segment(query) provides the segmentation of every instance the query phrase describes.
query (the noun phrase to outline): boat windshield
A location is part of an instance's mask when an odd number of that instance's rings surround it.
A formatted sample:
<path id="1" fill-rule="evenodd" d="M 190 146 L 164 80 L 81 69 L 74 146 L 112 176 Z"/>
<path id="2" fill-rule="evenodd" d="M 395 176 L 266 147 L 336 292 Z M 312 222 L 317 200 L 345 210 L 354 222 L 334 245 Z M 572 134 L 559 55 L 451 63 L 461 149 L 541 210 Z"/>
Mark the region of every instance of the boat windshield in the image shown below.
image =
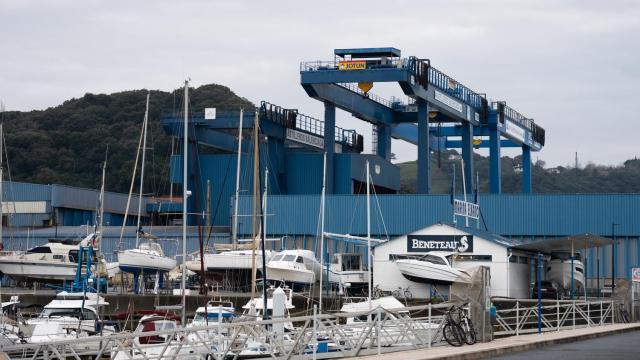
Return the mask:
<path id="1" fill-rule="evenodd" d="M 283 255 L 277 255 L 271 260 L 276 261 L 280 261 L 283 257 Z"/>
<path id="2" fill-rule="evenodd" d="M 148 250 L 156 252 L 160 255 L 163 256 L 163 251 L 161 247 L 158 243 L 149 241 L 151 242 L 141 243 L 139 247 L 142 250 Z"/>
<path id="3" fill-rule="evenodd" d="M 423 255 L 389 255 L 394 260 L 414 260 L 427 262 L 439 265 L 448 265 L 446 261 L 441 257 L 428 254 Z"/>
<path id="4" fill-rule="evenodd" d="M 422 257 L 421 260 L 424 261 L 439 265 L 447 265 L 447 264 L 443 258 L 436 256 L 427 254 Z"/>
<path id="5" fill-rule="evenodd" d="M 47 246 L 41 246 L 30 249 L 26 252 L 28 253 L 52 253 L 51 248 Z"/>
<path id="6" fill-rule="evenodd" d="M 80 308 L 46 308 L 40 313 L 39 318 L 70 317 L 80 319 L 81 315 L 83 320 L 95 320 L 96 318 L 95 314 L 91 310 L 84 308 L 81 314 Z"/>
<path id="7" fill-rule="evenodd" d="M 283 261 L 291 262 L 295 261 L 296 257 L 295 255 L 285 255 L 282 260 Z"/>
<path id="8" fill-rule="evenodd" d="M 204 322 L 206 317 L 204 312 L 196 312 L 196 313 L 194 317 L 193 322 Z M 211 322 L 217 322 L 218 320 L 218 315 L 219 315 L 216 311 L 216 313 L 209 312 L 208 315 L 208 321 Z M 232 318 L 236 315 L 228 313 L 222 313 L 222 321 L 225 322 L 231 322 Z"/>

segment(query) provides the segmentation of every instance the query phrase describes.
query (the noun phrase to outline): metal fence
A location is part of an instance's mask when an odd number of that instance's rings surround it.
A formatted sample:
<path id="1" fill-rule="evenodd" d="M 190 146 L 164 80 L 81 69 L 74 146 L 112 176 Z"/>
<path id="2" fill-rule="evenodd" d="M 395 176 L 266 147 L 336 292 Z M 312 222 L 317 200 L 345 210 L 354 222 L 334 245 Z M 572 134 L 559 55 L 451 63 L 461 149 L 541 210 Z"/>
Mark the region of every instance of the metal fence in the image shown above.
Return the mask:
<path id="1" fill-rule="evenodd" d="M 382 353 L 435 346 L 443 343 L 444 312 L 449 305 L 443 304 L 403 308 L 397 311 L 378 308 L 368 311 L 349 313 L 323 314 L 271 320 L 241 319 L 237 322 L 225 323 L 202 327 L 191 327 L 140 333 L 123 332 L 107 336 L 96 336 L 34 344 L 0 345 L 0 351 L 7 353 L 12 358 L 47 359 L 58 358 L 91 358 L 96 359 L 106 356 L 119 359 L 228 359 L 248 354 L 281 359 L 316 358 L 330 358 Z M 284 332 L 284 327 L 291 323 L 296 324 L 295 330 Z M 159 340 L 153 344 L 148 341 L 141 342 L 141 338 Z"/>
<path id="2" fill-rule="evenodd" d="M 554 301 L 543 301 L 540 309 L 535 301 L 507 300 L 502 300 L 498 303 L 501 308 L 497 310 L 493 326 L 495 336 L 508 336 L 538 332 L 538 315 L 541 315 L 540 330 L 544 332 L 587 327 L 601 326 L 607 324 L 614 324 L 616 320 L 616 303 L 612 301 L 586 301 L 582 300 L 564 301 L 560 300 Z"/>
<path id="3" fill-rule="evenodd" d="M 73 339 L 31 344 L 0 345 L 0 351 L 8 354 L 12 358 L 47 359 L 60 358 L 88 358 L 97 359 L 107 356 L 118 359 L 228 359 L 242 356 L 267 357 L 278 359 L 320 359 L 358 356 L 432 347 L 444 344 L 443 329 L 446 321 L 444 315 L 450 304 L 409 307 L 395 310 L 376 309 L 353 313 L 316 314 L 305 316 L 267 320 L 245 317 L 229 323 L 217 323 L 211 326 L 176 328 L 150 332 L 123 332 L 105 336 L 80 337 Z M 510 336 L 536 332 L 539 312 L 541 316 L 542 331 L 555 331 L 612 324 L 617 321 L 615 315 L 616 303 L 609 301 L 545 301 L 540 312 L 534 301 L 501 300 L 494 321 L 494 336 Z M 297 325 L 291 331 L 284 331 L 292 324 Z M 144 338 L 156 341 L 140 341 Z"/>

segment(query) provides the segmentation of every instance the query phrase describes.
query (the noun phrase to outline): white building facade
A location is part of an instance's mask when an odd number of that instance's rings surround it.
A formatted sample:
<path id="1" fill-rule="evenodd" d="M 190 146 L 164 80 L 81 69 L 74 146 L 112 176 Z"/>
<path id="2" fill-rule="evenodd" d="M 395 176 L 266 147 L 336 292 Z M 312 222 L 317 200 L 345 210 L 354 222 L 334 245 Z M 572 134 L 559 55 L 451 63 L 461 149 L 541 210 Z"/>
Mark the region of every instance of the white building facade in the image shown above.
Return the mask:
<path id="1" fill-rule="evenodd" d="M 452 258 L 452 266 L 457 269 L 466 270 L 486 265 L 490 270 L 491 280 L 490 284 L 491 296 L 519 298 L 528 298 L 530 294 L 530 288 L 533 258 L 525 253 L 511 250 L 511 242 L 503 237 L 473 228 L 457 227 L 445 224 L 438 223 L 403 236 L 397 237 L 376 246 L 374 250 L 373 275 L 373 285 L 383 291 L 391 291 L 408 288 L 414 298 L 429 298 L 433 293 L 434 289 L 443 294 L 448 294 L 448 285 L 436 285 L 410 280 L 401 273 L 394 260 L 397 256 L 423 255 L 433 251 L 451 251 L 456 253 Z"/>

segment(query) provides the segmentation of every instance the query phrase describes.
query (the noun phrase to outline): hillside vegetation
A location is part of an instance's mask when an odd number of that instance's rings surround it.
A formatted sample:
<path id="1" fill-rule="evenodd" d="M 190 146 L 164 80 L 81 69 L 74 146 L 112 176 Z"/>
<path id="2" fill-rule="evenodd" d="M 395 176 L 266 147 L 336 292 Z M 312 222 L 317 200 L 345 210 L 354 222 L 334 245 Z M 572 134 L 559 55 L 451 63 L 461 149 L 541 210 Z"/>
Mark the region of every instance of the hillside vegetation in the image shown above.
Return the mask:
<path id="1" fill-rule="evenodd" d="M 640 160 L 636 159 L 626 160 L 621 166 L 606 166 L 590 164 L 580 168 L 568 167 L 547 168 L 542 160 L 537 162 L 533 165 L 533 190 L 537 193 L 636 193 L 640 192 Z M 459 156 L 456 151 L 450 150 L 441 154 L 438 166 L 438 153 L 434 154 L 432 161 L 432 188 L 434 193 L 451 193 L 451 181 L 454 165 L 456 169 L 456 192 L 460 192 L 462 188 L 461 170 Z M 517 171 L 522 160 L 519 155 L 515 158 L 505 157 L 501 158 L 502 178 L 502 192 L 507 193 L 516 193 L 521 192 L 522 184 L 522 174 Z M 416 161 L 398 164 L 401 171 L 401 191 L 407 193 L 416 193 L 417 171 Z M 474 153 L 474 166 L 480 180 L 480 193 L 489 191 L 489 158 Z"/>
<path id="2" fill-rule="evenodd" d="M 108 94 L 86 94 L 80 98 L 69 100 L 58 106 L 39 111 L 21 112 L 7 112 L 3 114 L 11 180 L 49 184 L 53 183 L 92 188 L 99 188 L 102 162 L 108 145 L 108 161 L 106 186 L 108 190 L 127 193 L 144 115 L 147 90 L 135 90 Z M 179 114 L 184 105 L 182 88 L 172 92 L 152 90 L 150 94 L 150 107 L 147 146 L 148 150 L 145 173 L 145 192 L 162 193 L 168 190 L 168 158 L 171 153 L 171 139 L 160 126 L 160 116 Z M 249 101 L 236 95 L 228 88 L 220 85 L 210 84 L 190 90 L 190 100 L 192 111 L 201 111 L 206 107 L 215 107 L 219 109 L 237 109 L 242 106 L 249 108 L 253 106 Z"/>
<path id="3" fill-rule="evenodd" d="M 108 190 L 127 193 L 144 113 L 147 90 L 134 90 L 108 94 L 86 94 L 79 98 L 66 101 L 61 105 L 43 110 L 24 112 L 6 112 L 2 114 L 4 123 L 11 180 L 49 184 L 53 183 L 92 188 L 99 188 L 102 162 L 108 145 L 109 151 L 106 186 Z M 546 168 L 544 162 L 538 161 L 533 168 L 534 193 L 611 193 L 640 192 L 640 160 L 631 159 L 618 166 L 602 166 L 590 164 L 579 168 Z M 160 117 L 173 114 L 179 116 L 182 108 L 182 88 L 171 92 L 151 90 L 145 193 L 168 194 L 168 173 L 172 142 L 160 125 Z M 209 84 L 191 90 L 190 102 L 192 110 L 200 112 L 206 107 L 215 107 L 221 110 L 243 107 L 250 108 L 253 104 L 221 85 Z M 461 177 L 459 155 L 455 150 L 433 155 L 432 187 L 434 193 L 450 193 L 454 165 L 457 173 L 457 192 L 461 192 Z M 505 193 L 521 192 L 521 174 L 515 171 L 522 158 L 502 157 L 502 188 Z M 416 190 L 416 162 L 398 163 L 401 170 L 401 192 L 413 194 Z M 480 175 L 480 192 L 488 192 L 488 158 L 475 154 L 475 171 Z"/>

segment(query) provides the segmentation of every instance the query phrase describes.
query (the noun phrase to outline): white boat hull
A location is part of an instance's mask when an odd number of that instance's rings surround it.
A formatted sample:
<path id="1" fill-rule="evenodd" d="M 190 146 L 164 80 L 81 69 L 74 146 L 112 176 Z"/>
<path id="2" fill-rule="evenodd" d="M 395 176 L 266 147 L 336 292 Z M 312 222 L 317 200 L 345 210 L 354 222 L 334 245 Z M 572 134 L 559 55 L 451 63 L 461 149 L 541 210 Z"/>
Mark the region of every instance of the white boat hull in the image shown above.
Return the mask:
<path id="1" fill-rule="evenodd" d="M 368 283 L 369 279 L 369 273 L 366 271 L 340 271 L 328 270 L 328 281 L 333 284 L 343 284 L 341 285 L 349 284 L 356 285 L 364 283 L 364 284 Z"/>
<path id="2" fill-rule="evenodd" d="M 300 284 L 305 285 L 310 285 L 315 284 L 316 280 L 315 272 L 309 270 L 303 269 L 296 269 L 288 267 L 281 266 L 269 264 L 267 266 L 267 279 L 271 281 L 278 281 L 288 283 Z"/>
<path id="3" fill-rule="evenodd" d="M 440 265 L 418 260 L 408 259 L 404 259 L 402 260 L 397 260 L 396 264 L 400 272 L 408 279 L 415 282 L 426 283 L 442 283 L 465 282 L 465 277 L 463 272 L 446 265 Z"/>
<path id="4" fill-rule="evenodd" d="M 571 289 L 571 281 L 572 277 L 571 272 L 571 260 L 552 259 L 547 266 L 547 280 L 554 282 L 564 289 L 567 290 Z M 582 289 L 584 285 L 584 267 L 582 262 L 578 260 L 574 260 L 573 284 L 574 290 Z"/>
<path id="5" fill-rule="evenodd" d="M 137 251 L 137 249 L 123 251 L 118 253 L 118 266 L 121 271 L 138 274 L 139 273 L 152 274 L 158 272 L 168 272 L 175 268 L 177 263 L 176 260 L 168 257 Z"/>
<path id="6" fill-rule="evenodd" d="M 45 261 L 39 262 L 31 260 L 22 260 L 18 259 L 12 260 L 3 260 L 0 260 L 0 272 L 18 280 L 27 279 L 36 280 L 59 281 L 72 281 L 76 275 L 77 264 L 68 262 L 53 263 Z"/>
<path id="7" fill-rule="evenodd" d="M 205 254 L 203 258 L 205 271 L 216 272 L 216 271 L 235 270 L 251 270 L 253 267 L 253 255 L 251 251 L 246 251 L 229 251 L 212 254 Z M 192 271 L 197 272 L 201 272 L 201 266 L 200 259 L 187 261 L 187 268 Z M 256 251 L 255 261 L 256 269 L 262 269 L 262 251 Z M 267 262 L 271 256 L 271 253 L 267 250 Z"/>

